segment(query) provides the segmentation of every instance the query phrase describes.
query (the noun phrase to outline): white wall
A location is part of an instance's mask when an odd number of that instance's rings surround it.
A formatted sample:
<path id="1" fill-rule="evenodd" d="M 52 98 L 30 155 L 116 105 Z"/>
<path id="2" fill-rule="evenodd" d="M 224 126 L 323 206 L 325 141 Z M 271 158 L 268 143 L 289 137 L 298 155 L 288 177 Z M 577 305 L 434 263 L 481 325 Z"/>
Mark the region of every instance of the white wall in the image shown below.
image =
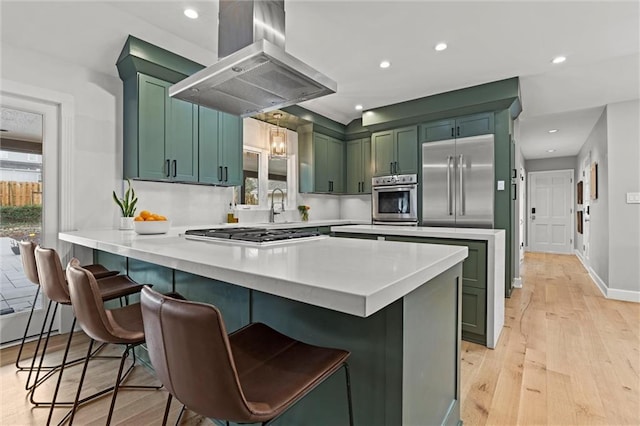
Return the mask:
<path id="1" fill-rule="evenodd" d="M 609 229 L 609 291 L 618 296 L 618 290 L 636 292 L 637 301 L 640 301 L 640 204 L 626 204 L 626 192 L 640 192 L 640 101 L 634 101 L 612 104 L 607 107 L 607 129 L 608 151 L 608 182 L 603 182 L 601 188 L 606 184 L 608 189 Z"/>
<path id="2" fill-rule="evenodd" d="M 566 157 L 560 157 L 540 159 L 525 160 L 525 168 L 528 174 L 530 172 L 545 171 L 560 170 L 575 169 L 576 156 L 568 156 Z"/>
<path id="3" fill-rule="evenodd" d="M 589 210 L 589 248 L 585 251 L 586 245 L 581 236 L 576 239 L 578 252 L 582 255 L 586 264 L 597 276 L 596 281 L 600 280 L 607 285 L 609 273 L 609 219 L 607 178 L 608 174 L 609 164 L 607 153 L 608 144 L 607 139 L 607 121 L 608 107 L 603 112 L 577 156 L 577 162 L 579 166 L 578 179 L 583 179 L 590 170 L 583 170 L 584 159 L 590 156 L 590 162 L 598 162 L 598 198 L 594 200 L 588 200 Z M 589 196 L 585 193 L 585 199 Z"/>

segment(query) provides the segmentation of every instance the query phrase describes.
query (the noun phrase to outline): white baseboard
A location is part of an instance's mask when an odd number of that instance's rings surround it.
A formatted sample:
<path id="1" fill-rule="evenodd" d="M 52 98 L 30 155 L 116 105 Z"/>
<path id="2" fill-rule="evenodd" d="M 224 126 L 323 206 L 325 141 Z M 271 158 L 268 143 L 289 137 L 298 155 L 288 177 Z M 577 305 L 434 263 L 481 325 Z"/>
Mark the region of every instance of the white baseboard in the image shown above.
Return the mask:
<path id="1" fill-rule="evenodd" d="M 640 303 L 640 291 L 633 291 L 617 289 L 608 289 L 607 298 L 612 299 L 623 301 L 633 302 Z"/>
<path id="2" fill-rule="evenodd" d="M 587 265 L 581 252 L 575 249 L 575 254 L 587 271 L 589 275 L 596 285 L 601 291 L 605 298 L 616 300 L 640 303 L 640 291 L 633 291 L 609 288 L 605 283 L 591 267 Z"/>
<path id="3" fill-rule="evenodd" d="M 522 288 L 523 286 L 523 284 L 522 277 L 515 277 L 513 280 L 512 287 L 515 288 Z"/>

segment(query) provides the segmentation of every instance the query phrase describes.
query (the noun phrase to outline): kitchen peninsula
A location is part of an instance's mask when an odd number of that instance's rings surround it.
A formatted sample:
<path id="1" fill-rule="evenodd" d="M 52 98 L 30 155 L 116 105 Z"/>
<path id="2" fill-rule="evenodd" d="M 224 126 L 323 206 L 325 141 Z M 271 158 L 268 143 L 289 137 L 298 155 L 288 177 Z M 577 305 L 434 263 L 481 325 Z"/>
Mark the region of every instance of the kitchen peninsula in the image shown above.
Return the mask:
<path id="1" fill-rule="evenodd" d="M 140 236 L 131 231 L 93 230 L 60 233 L 61 240 L 93 249 L 95 259 L 106 266 L 126 272 L 135 280 L 152 284 L 160 291 L 178 291 L 187 298 L 215 304 L 222 311 L 229 332 L 238 329 L 250 321 L 263 322 L 292 337 L 314 344 L 344 348 L 352 352 L 350 359 L 355 423 L 361 425 L 457 424 L 460 419 L 460 332 L 462 264 L 468 252 L 466 247 L 326 237 L 305 241 L 267 246 L 257 246 L 186 240 L 174 228 L 168 235 Z M 347 414 L 343 378 L 333 376 L 278 421 L 278 425 L 309 424 L 343 424 Z"/>

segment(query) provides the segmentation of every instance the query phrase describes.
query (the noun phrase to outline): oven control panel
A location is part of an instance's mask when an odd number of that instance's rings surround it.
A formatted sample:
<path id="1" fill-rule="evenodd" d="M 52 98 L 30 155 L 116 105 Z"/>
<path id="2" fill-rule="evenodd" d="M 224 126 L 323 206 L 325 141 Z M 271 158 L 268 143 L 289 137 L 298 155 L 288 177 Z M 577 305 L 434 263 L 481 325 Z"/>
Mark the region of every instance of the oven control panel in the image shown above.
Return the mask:
<path id="1" fill-rule="evenodd" d="M 381 186 L 396 185 L 417 184 L 417 174 L 408 174 L 406 175 L 396 175 L 377 177 L 372 178 L 372 186 Z"/>

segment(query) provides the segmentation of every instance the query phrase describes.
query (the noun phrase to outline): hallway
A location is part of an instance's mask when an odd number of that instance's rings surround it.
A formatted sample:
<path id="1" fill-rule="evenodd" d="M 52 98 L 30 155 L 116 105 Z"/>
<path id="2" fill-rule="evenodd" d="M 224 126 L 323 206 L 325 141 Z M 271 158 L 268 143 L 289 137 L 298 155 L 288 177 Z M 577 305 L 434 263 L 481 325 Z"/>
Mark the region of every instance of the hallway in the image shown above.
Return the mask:
<path id="1" fill-rule="evenodd" d="M 523 288 L 514 290 L 512 297 L 506 300 L 505 327 L 495 351 L 464 341 L 462 345 L 462 419 L 466 425 L 525 425 L 542 424 L 571 425 L 596 424 L 640 424 L 640 304 L 605 299 L 590 278 L 578 259 L 572 255 L 555 255 L 540 253 L 526 253 L 523 271 Z"/>

